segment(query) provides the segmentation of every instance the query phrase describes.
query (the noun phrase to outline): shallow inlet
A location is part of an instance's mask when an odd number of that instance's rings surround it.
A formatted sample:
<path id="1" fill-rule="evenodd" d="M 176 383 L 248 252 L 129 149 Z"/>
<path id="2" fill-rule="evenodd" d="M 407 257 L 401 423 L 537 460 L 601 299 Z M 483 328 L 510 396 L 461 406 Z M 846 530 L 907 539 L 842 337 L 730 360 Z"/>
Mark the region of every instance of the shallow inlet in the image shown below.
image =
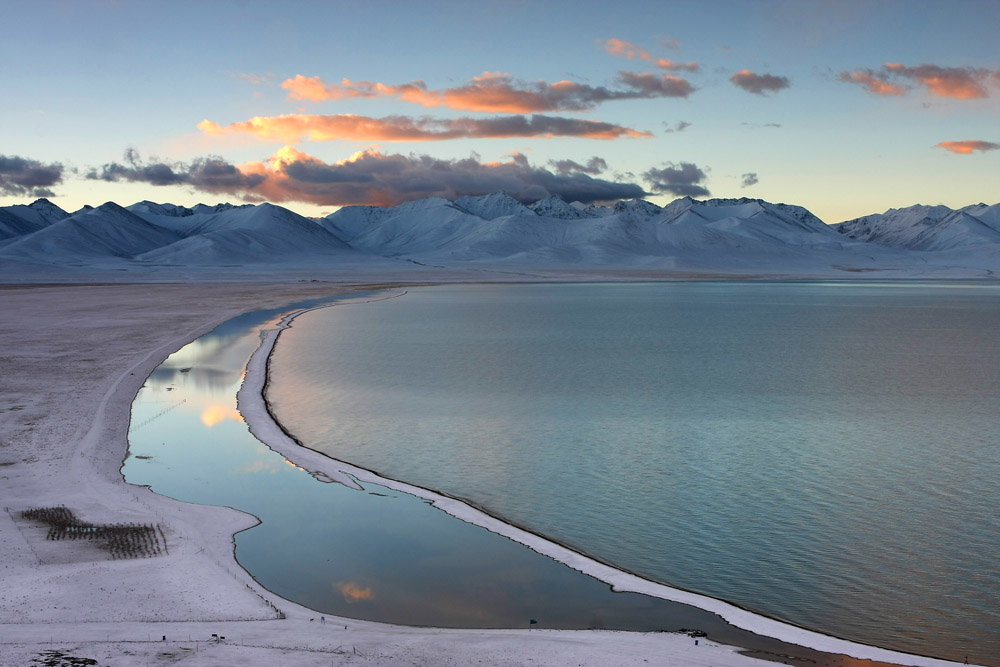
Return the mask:
<path id="1" fill-rule="evenodd" d="M 369 484 L 363 493 L 339 485 L 320 482 L 249 435 L 233 400 L 247 358 L 259 342 L 257 331 L 285 311 L 268 311 L 235 318 L 168 358 L 150 377 L 134 404 L 130 457 L 124 466 L 127 480 L 188 501 L 233 506 L 258 516 L 263 524 L 237 536 L 237 560 L 268 589 L 318 611 L 350 617 L 414 625 L 465 627 L 528 627 L 533 619 L 542 628 L 601 628 L 674 631 L 684 628 L 704 630 L 716 640 L 786 655 L 815 653 L 738 630 L 705 611 L 641 595 L 612 593 L 606 585 L 478 527 L 456 521 L 418 499 Z M 823 655 L 828 664 L 852 664 L 856 661 Z"/>

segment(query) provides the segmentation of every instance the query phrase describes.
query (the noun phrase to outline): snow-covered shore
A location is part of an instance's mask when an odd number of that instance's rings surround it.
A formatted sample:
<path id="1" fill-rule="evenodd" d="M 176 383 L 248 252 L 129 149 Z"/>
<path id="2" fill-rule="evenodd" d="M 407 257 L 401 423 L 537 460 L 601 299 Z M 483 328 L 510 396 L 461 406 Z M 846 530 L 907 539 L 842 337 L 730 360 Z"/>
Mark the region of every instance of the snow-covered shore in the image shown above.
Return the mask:
<path id="1" fill-rule="evenodd" d="M 255 518 L 234 510 L 182 503 L 124 483 L 119 470 L 126 451 L 130 403 L 147 375 L 171 352 L 239 312 L 349 291 L 348 286 L 327 284 L 237 285 L 161 285 L 0 286 L 5 318 L 0 331 L 0 376 L 0 494 L 5 511 L 0 516 L 0 665 L 24 665 L 47 649 L 95 659 L 104 666 L 180 661 L 193 665 L 245 663 L 295 665 L 358 663 L 388 665 L 437 664 L 593 664 L 750 665 L 752 659 L 727 648 L 681 635 L 583 631 L 492 631 L 407 628 L 347 620 L 313 621 L 318 615 L 261 589 L 233 560 L 233 533 L 255 524 Z M 98 523 L 159 523 L 165 527 L 170 553 L 147 559 L 105 560 L 75 543 L 61 542 L 40 547 L 39 532 L 18 517 L 23 509 L 65 505 L 83 520 Z M 948 664 L 915 658 L 905 664 Z M 226 636 L 226 643 L 208 642 L 213 634 Z M 300 450 L 297 458 L 311 460 L 312 453 Z M 613 582 L 623 589 L 636 582 Z"/>

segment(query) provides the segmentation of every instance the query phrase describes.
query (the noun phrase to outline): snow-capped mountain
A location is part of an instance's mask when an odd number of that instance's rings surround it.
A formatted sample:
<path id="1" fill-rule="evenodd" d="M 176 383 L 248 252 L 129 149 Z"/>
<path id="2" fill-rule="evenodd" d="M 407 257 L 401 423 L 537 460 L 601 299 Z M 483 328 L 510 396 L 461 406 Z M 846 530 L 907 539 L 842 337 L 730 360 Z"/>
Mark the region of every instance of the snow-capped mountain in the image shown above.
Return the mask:
<path id="1" fill-rule="evenodd" d="M 113 202 L 108 202 L 98 207 L 78 212 L 31 233 L 17 237 L 0 249 L 2 255 L 35 262 L 72 265 L 129 259 L 139 254 L 177 241 L 179 237 L 175 232 L 149 223 Z"/>
<path id="2" fill-rule="evenodd" d="M 976 218 L 985 224 L 995 229 L 1000 229 L 1000 204 L 995 204 L 991 206 L 983 203 L 963 207 L 961 211 Z"/>
<path id="3" fill-rule="evenodd" d="M 946 207 L 909 207 L 830 226 L 802 207 L 744 198 L 697 201 L 686 196 L 661 207 L 643 200 L 620 201 L 610 205 L 586 206 L 551 197 L 526 205 L 499 191 L 489 195 L 457 199 L 427 198 L 390 207 L 350 206 L 315 221 L 276 205 L 198 205 L 189 207 L 143 201 L 124 209 L 113 202 L 68 214 L 43 199 L 29 206 L 0 208 L 0 262 L 55 266 L 167 270 L 178 267 L 307 267 L 314 270 L 343 265 L 372 266 L 392 260 L 395 267 L 423 265 L 452 269 L 558 269 L 671 271 L 691 274 L 817 276 L 987 276 L 1000 271 L 1000 205 L 977 204 L 955 211 Z"/>
<path id="4" fill-rule="evenodd" d="M 454 206 L 470 214 L 486 220 L 492 220 L 500 217 L 512 215 L 529 215 L 534 212 L 516 199 L 501 191 L 482 196 L 464 196 L 454 201 Z"/>
<path id="5" fill-rule="evenodd" d="M 891 247 L 915 250 L 938 251 L 1000 243 L 1000 205 L 989 206 L 978 204 L 955 211 L 945 206 L 929 206 L 917 205 L 900 209 L 891 209 L 882 214 L 875 214 L 840 223 L 833 226 L 839 233 L 854 239 Z"/>
<path id="6" fill-rule="evenodd" d="M 381 209 L 365 206 L 345 207 L 330 215 L 320 222 L 322 226 L 351 246 L 377 254 L 392 257 L 433 252 L 445 244 L 469 234 L 475 229 L 489 222 L 444 198 L 427 198 Z M 530 216 L 537 217 L 534 213 L 529 211 Z"/>
<path id="7" fill-rule="evenodd" d="M 68 213 L 43 197 L 28 205 L 16 205 L 0 208 L 0 241 L 36 231 L 68 217 Z"/>
<path id="8" fill-rule="evenodd" d="M 762 272 L 783 264 L 798 270 L 816 260 L 828 268 L 834 264 L 868 267 L 873 263 L 871 247 L 843 238 L 804 208 L 749 199 L 723 199 L 700 202 L 684 197 L 663 208 L 644 200 L 621 201 L 609 207 L 577 208 L 551 197 L 524 208 L 502 192 L 485 197 L 460 200 L 428 199 L 388 208 L 346 207 L 324 219 L 323 224 L 350 245 L 387 256 L 402 257 L 440 266 L 471 263 L 683 268 L 718 271 L 735 266 L 743 272 L 756 265 Z M 482 210 L 484 215 L 473 215 L 470 210 Z M 876 249 L 874 254 L 893 255 Z"/>
<path id="9" fill-rule="evenodd" d="M 359 253 L 315 222 L 281 207 L 266 203 L 247 207 L 194 207 L 190 215 L 183 216 L 183 220 L 193 220 L 193 224 L 186 227 L 184 238 L 165 246 L 149 250 L 136 257 L 138 261 L 161 264 L 186 265 L 240 264 L 247 263 L 271 263 L 287 261 L 290 257 L 307 258 L 355 255 Z"/>
<path id="10" fill-rule="evenodd" d="M 578 207 L 567 203 L 557 195 L 554 195 L 538 201 L 527 207 L 533 211 L 539 216 L 558 219 L 570 220 L 594 217 L 582 207 Z"/>
<path id="11" fill-rule="evenodd" d="M 663 212 L 663 208 L 655 204 L 639 199 L 625 200 L 615 203 L 611 210 L 611 214 L 614 215 L 627 218 L 634 221 L 647 221 L 655 219 Z"/>

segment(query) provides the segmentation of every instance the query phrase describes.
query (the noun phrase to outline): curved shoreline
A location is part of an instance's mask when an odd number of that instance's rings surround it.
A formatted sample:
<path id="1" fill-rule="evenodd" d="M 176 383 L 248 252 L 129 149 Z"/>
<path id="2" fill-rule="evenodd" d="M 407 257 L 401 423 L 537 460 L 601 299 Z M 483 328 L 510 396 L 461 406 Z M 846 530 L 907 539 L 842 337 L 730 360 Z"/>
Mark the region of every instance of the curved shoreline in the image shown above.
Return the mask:
<path id="1" fill-rule="evenodd" d="M 282 317 L 275 328 L 260 330 L 260 344 L 247 362 L 245 378 L 237 395 L 238 406 L 252 434 L 273 450 L 286 457 L 321 481 L 342 483 L 352 488 L 360 488 L 355 480 L 376 484 L 423 499 L 449 515 L 503 536 L 609 585 L 616 592 L 631 592 L 684 604 L 716 614 L 735 627 L 818 651 L 918 667 L 941 667 L 959 663 L 859 643 L 814 631 L 786 622 L 775 620 L 724 601 L 652 581 L 608 564 L 493 516 L 480 508 L 442 493 L 376 474 L 372 471 L 331 457 L 307 447 L 286 430 L 273 413 L 266 397 L 272 353 L 279 337 L 298 316 L 314 310 L 353 303 L 338 300 L 331 303 L 291 312 Z M 406 295 L 405 289 L 401 294 L 360 302 L 365 303 Z"/>

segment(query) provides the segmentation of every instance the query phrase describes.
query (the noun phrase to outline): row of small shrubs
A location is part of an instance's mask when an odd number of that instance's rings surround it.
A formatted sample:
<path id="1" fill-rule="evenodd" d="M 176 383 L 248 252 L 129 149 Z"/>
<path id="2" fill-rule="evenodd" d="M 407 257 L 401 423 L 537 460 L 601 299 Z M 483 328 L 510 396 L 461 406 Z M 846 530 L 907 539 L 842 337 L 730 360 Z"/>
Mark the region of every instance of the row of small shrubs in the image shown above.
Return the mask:
<path id="1" fill-rule="evenodd" d="M 47 540 L 83 540 L 103 542 L 102 547 L 108 549 L 114 559 L 125 559 L 156 556 L 168 551 L 165 537 L 161 525 L 147 524 L 123 523 L 101 525 L 80 521 L 71 510 L 62 505 L 57 507 L 39 508 L 22 511 L 21 516 L 25 519 L 47 524 L 49 528 L 47 535 Z"/>

